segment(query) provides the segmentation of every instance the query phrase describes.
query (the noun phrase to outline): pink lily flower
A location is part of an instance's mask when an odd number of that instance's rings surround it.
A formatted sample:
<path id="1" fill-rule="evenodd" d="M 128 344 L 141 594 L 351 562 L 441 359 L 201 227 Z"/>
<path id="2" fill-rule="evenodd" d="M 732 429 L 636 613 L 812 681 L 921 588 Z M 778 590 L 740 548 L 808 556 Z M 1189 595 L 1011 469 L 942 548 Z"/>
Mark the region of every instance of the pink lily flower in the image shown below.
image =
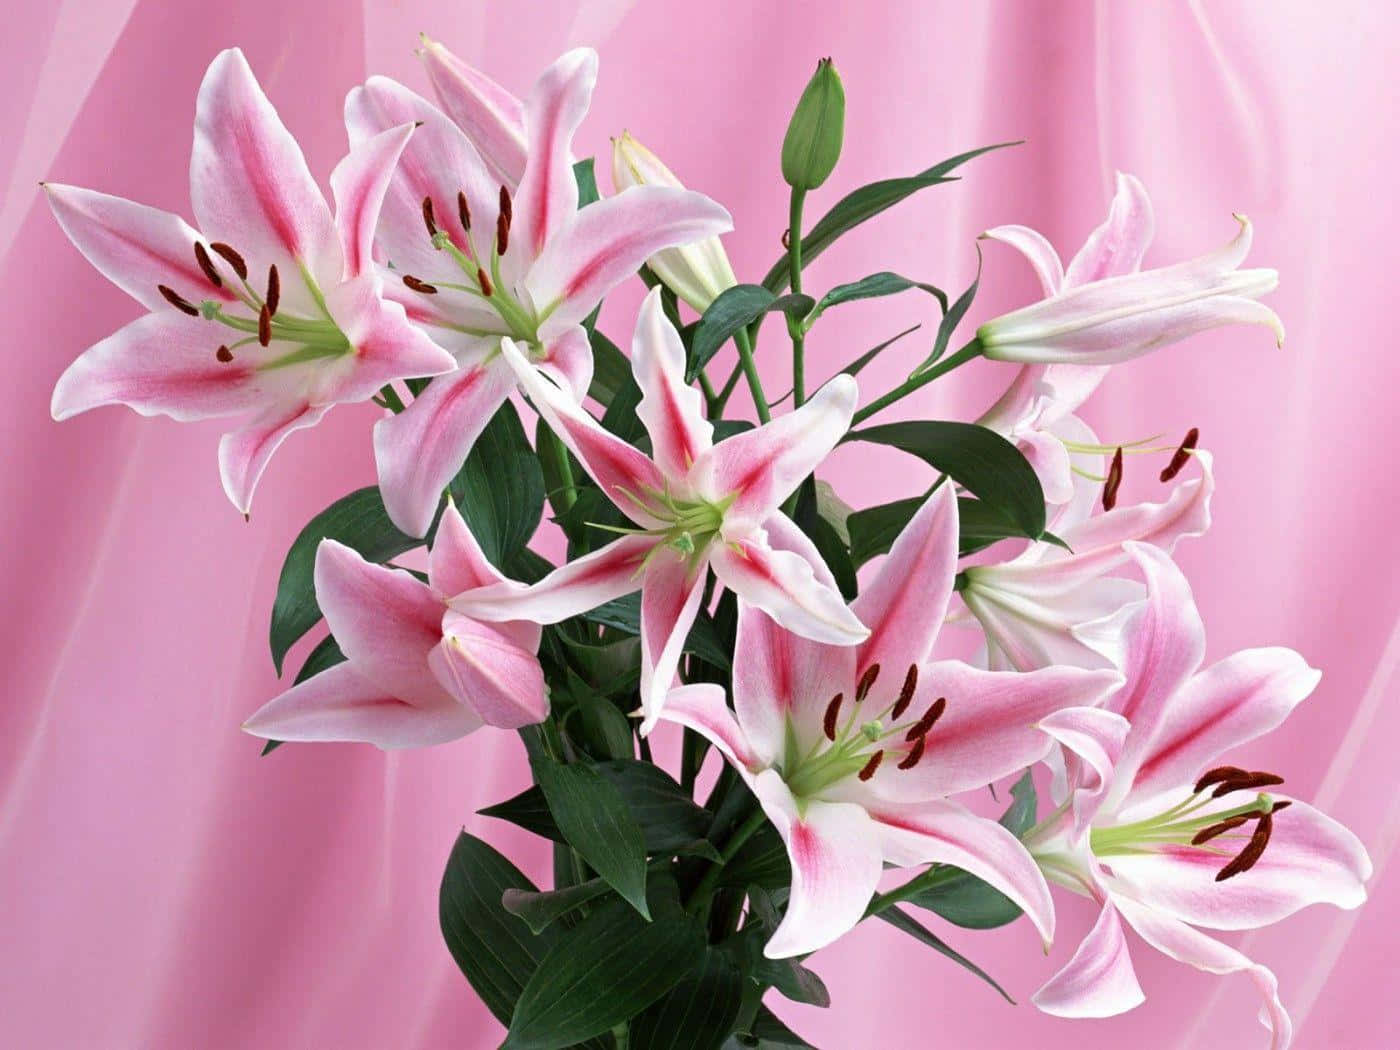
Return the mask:
<path id="1" fill-rule="evenodd" d="M 673 679 L 687 633 L 696 618 L 709 568 L 723 585 L 802 636 L 838 645 L 852 645 L 869 633 L 843 601 L 812 542 L 778 508 L 848 430 L 858 394 L 853 378 L 838 375 L 797 411 L 716 444 L 698 392 L 684 382 L 685 353 L 680 338 L 664 315 L 659 289 L 653 289 L 642 305 L 632 347 L 633 372 L 644 396 L 636 410 L 652 440 L 651 458 L 602 428 L 569 393 L 548 382 L 512 339 L 503 340 L 503 353 L 537 410 L 614 504 L 634 523 L 637 529 L 587 556 L 562 566 L 526 590 L 502 585 L 455 598 L 453 607 L 482 618 L 522 618 L 552 624 L 642 588 L 642 732 L 652 729 Z"/>
<path id="2" fill-rule="evenodd" d="M 733 712 L 718 685 L 685 685 L 673 691 L 660 717 L 698 731 L 712 741 L 748 784 L 787 845 L 794 878 L 786 914 L 764 950 L 772 958 L 804 954 L 830 943 L 860 922 L 886 863 L 901 867 L 935 863 L 954 865 L 990 883 L 1022 907 L 1047 944 L 1053 936 L 1054 917 L 1048 887 L 1022 844 L 996 821 L 977 816 L 947 796 L 982 787 L 1041 759 L 1049 750 L 1034 725 L 1059 709 L 1098 703 L 1122 680 L 1115 671 L 1055 668 L 1017 674 L 983 671 L 958 661 L 932 661 L 931 653 L 951 591 L 957 560 L 957 505 L 950 485 L 933 493 L 895 543 L 883 565 L 852 607 L 872 633 L 860 647 L 816 643 L 785 630 L 741 596 L 733 678 Z"/>
<path id="3" fill-rule="evenodd" d="M 526 622 L 481 623 L 449 608 L 449 597 L 481 587 L 514 586 L 489 563 L 454 505 L 448 504 L 430 553 L 427 584 L 404 570 L 368 563 L 356 551 L 329 539 L 318 546 L 314 580 L 318 602 L 346 660 L 299 683 L 261 708 L 242 727 L 253 736 L 286 741 L 361 741 L 388 749 L 429 746 L 462 737 L 485 724 L 510 729 L 542 721 L 549 711 L 543 673 L 536 655 L 541 635 L 540 625 Z"/>
<path id="4" fill-rule="evenodd" d="M 1259 324 L 1270 328 L 1281 346 L 1285 330 L 1275 312 L 1255 300 L 1277 288 L 1278 274 L 1272 269 L 1239 270 L 1252 244 L 1253 228 L 1245 217 L 1236 215 L 1241 230 L 1226 247 L 1193 260 L 1162 268 L 1133 273 L 1139 238 L 1151 229 L 1128 217 L 1115 233 L 1112 215 L 1100 245 L 1086 245 L 1090 254 L 1075 258 L 1084 268 L 1059 282 L 1056 262 L 1032 230 L 1010 236 L 1031 259 L 1047 288 L 1047 299 L 985 323 L 977 332 L 986 358 L 1035 364 L 1105 365 L 1127 360 L 1208 329 L 1231 324 Z M 1128 188 L 1136 196 L 1140 186 Z"/>
<path id="5" fill-rule="evenodd" d="M 1040 477 L 1048 504 L 1061 505 L 1072 500 L 1074 483 L 1072 454 L 1098 445 L 1091 429 L 1073 414 L 1094 391 L 1109 371 L 1108 366 L 1056 363 L 1023 365 L 1002 397 L 977 421 L 1017 444 Z M 1093 231 L 1066 268 L 1047 239 L 1037 231 L 1021 225 L 1000 226 L 984 231 L 983 238 L 998 240 L 1020 251 L 1035 270 L 1048 300 L 1095 281 L 1137 272 L 1153 236 L 1155 223 L 1151 202 L 1141 182 L 1131 175 L 1117 173 L 1115 194 L 1105 221 Z"/>
<path id="6" fill-rule="evenodd" d="M 292 431 L 314 425 L 335 403 L 364 401 L 391 380 L 448 372 L 455 361 L 408 321 L 401 305 L 381 298 L 382 284 L 370 261 L 373 234 L 391 174 L 414 129 L 408 121 L 359 142 L 330 176 L 337 206 L 334 218 L 297 145 L 257 83 L 241 51 L 232 48 L 217 55 L 204 77 L 198 97 L 191 168 L 191 195 L 198 231 L 176 215 L 90 190 L 50 183 L 44 187 L 60 226 L 93 266 L 151 311 L 86 351 L 60 377 L 52 397 L 52 414 L 58 421 L 100 405 L 125 404 L 143 415 L 163 414 L 181 421 L 251 415 L 251 421 L 223 437 L 218 453 L 223 486 L 234 506 L 248 514 L 254 489 L 272 454 Z"/>
<path id="7" fill-rule="evenodd" d="M 1078 629 L 1142 598 L 1143 585 L 1121 575 L 1132 568 L 1131 544 L 1146 543 L 1170 553 L 1182 538 L 1202 535 L 1210 526 L 1210 502 L 1215 488 L 1210 452 L 1197 449 L 1190 457 L 1199 466 L 1200 476 L 1179 484 L 1163 502 L 1122 506 L 1094 515 L 1097 487 L 1077 486 L 1075 497 L 1054 516 L 1049 526 L 1071 549 L 1043 542 L 1034 543 L 1008 562 L 966 567 L 960 597 L 985 634 L 988 668 L 1025 670 L 1054 665 L 1101 667 L 1111 662 L 1096 645 L 1085 640 Z"/>
<path id="8" fill-rule="evenodd" d="M 524 103 L 481 71 L 469 65 L 440 43 L 422 34 L 420 55 L 442 110 L 467 134 L 496 179 L 513 190 L 522 180 L 530 151 Z"/>
<path id="9" fill-rule="evenodd" d="M 436 380 L 402 413 L 377 424 L 374 437 L 380 485 L 390 517 L 406 533 L 424 536 L 447 486 L 489 418 L 516 387 L 514 373 L 499 352 L 503 335 L 514 339 L 527 357 L 582 399 L 592 377 L 592 352 L 582 323 L 609 291 L 628 278 L 656 251 L 731 229 L 730 215 L 719 205 L 696 192 L 649 186 L 580 209 L 571 159 L 571 140 L 587 110 L 597 73 L 597 55 L 588 48 L 566 53 L 541 76 L 523 106 L 529 150 L 517 191 L 499 183 L 465 133 L 428 101 L 389 79 L 375 76 L 347 97 L 346 118 L 352 142 L 365 142 L 402 122 L 421 122 L 399 165 L 385 199 L 377 242 L 395 269 L 385 282 L 413 319 L 456 359 L 457 371 Z"/>
<path id="10" fill-rule="evenodd" d="M 1273 1050 L 1288 1046 L 1292 1030 L 1272 972 L 1197 929 L 1240 930 L 1271 924 L 1310 904 L 1327 902 L 1348 910 L 1361 905 L 1372 866 L 1363 846 L 1350 831 L 1306 804 L 1273 792 L 1281 777 L 1218 763 L 1223 753 L 1275 729 L 1314 689 L 1321 675 L 1290 649 L 1265 648 L 1240 651 L 1201 671 L 1205 633 L 1186 580 L 1162 550 L 1130 543 L 1129 550 L 1147 579 L 1147 597 L 1117 616 L 1125 681 L 1103 708 L 1056 712 L 1041 721 L 1041 727 L 1063 746 L 1068 773 L 1054 787 L 1059 808 L 1025 839 L 1048 878 L 1101 903 L 1100 917 L 1072 958 L 1033 998 L 1041 1010 L 1063 1016 L 1108 1016 L 1131 1009 L 1145 999 L 1132 967 L 1124 924 L 1157 950 L 1209 973 L 1247 973 L 1263 998 L 1262 1021 L 1270 1030 Z"/>

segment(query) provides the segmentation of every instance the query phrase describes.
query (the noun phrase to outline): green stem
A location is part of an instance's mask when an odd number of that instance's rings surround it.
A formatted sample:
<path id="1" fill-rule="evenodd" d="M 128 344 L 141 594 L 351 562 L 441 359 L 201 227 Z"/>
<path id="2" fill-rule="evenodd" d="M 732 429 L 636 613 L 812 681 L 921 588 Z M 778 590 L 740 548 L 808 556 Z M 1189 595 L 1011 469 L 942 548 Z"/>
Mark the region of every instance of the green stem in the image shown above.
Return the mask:
<path id="1" fill-rule="evenodd" d="M 793 187 L 790 199 L 788 238 L 789 282 L 792 294 L 802 294 L 802 252 L 801 243 L 802 215 L 805 190 Z M 800 407 L 805 402 L 805 331 L 802 319 L 788 315 L 787 324 L 793 347 L 793 387 L 794 409 Z"/>
<path id="2" fill-rule="evenodd" d="M 754 360 L 752 344 L 747 330 L 741 329 L 733 336 L 738 349 L 741 367 L 747 379 L 760 423 L 768 423 L 771 418 L 769 407 Z"/>
<path id="3" fill-rule="evenodd" d="M 712 382 L 703 368 L 698 375 L 699 384 L 706 403 L 707 413 L 711 410 L 717 397 L 717 394 Z"/>
<path id="4" fill-rule="evenodd" d="M 760 806 L 732 833 L 721 853 L 720 861 L 712 864 L 695 888 L 686 904 L 686 910 L 692 914 L 699 914 L 708 904 L 723 869 L 733 858 L 742 846 L 766 821 L 766 815 Z"/>
<path id="5" fill-rule="evenodd" d="M 711 407 L 710 416 L 713 420 L 721 416 L 731 395 L 743 373 L 742 364 L 740 363 L 734 366 Z"/>
<path id="6" fill-rule="evenodd" d="M 935 865 L 908 882 L 886 893 L 875 895 L 867 907 L 864 917 L 871 917 L 922 892 L 927 889 L 958 876 L 959 870 L 945 865 Z"/>
<path id="7" fill-rule="evenodd" d="M 955 353 L 927 369 L 912 376 L 900 385 L 856 412 L 851 423 L 856 425 L 904 397 L 962 365 L 981 356 L 983 349 L 976 337 Z"/>
<path id="8" fill-rule="evenodd" d="M 566 511 L 572 507 L 577 500 L 577 489 L 570 461 L 569 451 L 557 437 L 553 437 L 549 442 L 551 448 L 551 452 L 561 479 L 563 483 L 563 487 L 560 497 L 562 509 Z"/>
<path id="9" fill-rule="evenodd" d="M 612 1029 L 612 1033 L 614 1040 L 615 1050 L 628 1050 L 629 1042 L 629 1027 L 628 1023 L 624 1022 L 619 1024 Z"/>

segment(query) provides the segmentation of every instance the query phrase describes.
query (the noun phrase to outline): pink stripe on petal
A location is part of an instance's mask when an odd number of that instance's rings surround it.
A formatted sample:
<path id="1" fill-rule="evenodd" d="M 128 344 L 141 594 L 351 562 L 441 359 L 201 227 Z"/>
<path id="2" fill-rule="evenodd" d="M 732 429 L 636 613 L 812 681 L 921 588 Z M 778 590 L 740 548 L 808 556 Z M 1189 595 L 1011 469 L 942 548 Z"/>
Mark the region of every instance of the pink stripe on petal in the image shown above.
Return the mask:
<path id="1" fill-rule="evenodd" d="M 1032 1001 L 1042 1012 L 1062 1017 L 1109 1017 L 1131 1010 L 1146 1000 L 1133 968 L 1126 938 L 1116 909 L 1111 900 L 1104 900 L 1101 912 L 1092 929 L 1063 968 L 1032 996 Z"/>
<path id="2" fill-rule="evenodd" d="M 641 609 L 641 636 L 642 658 L 640 688 L 643 716 L 641 733 L 646 736 L 655 725 L 676 674 L 686 637 L 696 618 L 707 576 L 705 563 L 672 549 L 660 548 L 653 553 L 644 570 Z"/>
<path id="3" fill-rule="evenodd" d="M 221 440 L 218 451 L 220 472 L 225 491 L 234 506 L 245 515 L 249 513 L 255 488 L 274 452 L 294 431 L 314 426 L 331 409 L 331 405 L 314 406 L 299 402 L 288 406 L 274 406 L 250 423 L 238 430 L 225 434 Z"/>
<path id="4" fill-rule="evenodd" d="M 511 241 L 520 246 L 511 253 L 523 252 L 525 259 L 537 259 L 547 242 L 574 216 L 578 201 L 577 184 L 572 168 L 572 138 L 587 111 L 597 75 L 598 59 L 593 49 L 579 48 L 562 55 L 539 78 L 525 101 L 524 122 L 528 143 L 528 153 L 515 199 Z"/>
<path id="5" fill-rule="evenodd" d="M 449 693 L 488 724 L 499 728 L 515 729 L 542 721 L 548 716 L 549 704 L 543 672 L 535 653 L 521 648 L 493 625 L 482 624 L 455 612 L 448 612 L 443 621 L 441 643 L 429 654 L 428 663 L 437 679 Z"/>
<path id="6" fill-rule="evenodd" d="M 336 203 L 336 225 L 345 257 L 344 277 L 349 278 L 358 276 L 373 263 L 373 247 L 382 203 L 400 157 L 414 130 L 414 124 L 409 123 L 384 131 L 355 146 L 333 171 L 330 180 Z"/>
<path id="7" fill-rule="evenodd" d="M 633 371 L 643 395 L 636 411 L 652 440 L 653 458 L 663 472 L 670 477 L 683 477 L 712 444 L 713 428 L 706 418 L 700 392 L 685 383 L 685 350 L 676 331 L 664 314 L 660 289 L 656 287 L 647 296 L 640 311 L 632 346 Z"/>

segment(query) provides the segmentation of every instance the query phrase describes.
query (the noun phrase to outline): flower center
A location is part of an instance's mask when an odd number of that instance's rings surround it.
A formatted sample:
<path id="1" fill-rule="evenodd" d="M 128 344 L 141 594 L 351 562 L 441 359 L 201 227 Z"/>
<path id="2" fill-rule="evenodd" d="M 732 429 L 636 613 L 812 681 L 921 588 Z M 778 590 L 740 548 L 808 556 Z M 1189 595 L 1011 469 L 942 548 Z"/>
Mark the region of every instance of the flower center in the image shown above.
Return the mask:
<path id="1" fill-rule="evenodd" d="M 657 519 L 663 524 L 651 529 L 629 528 L 593 523 L 593 527 L 623 534 L 655 536 L 658 540 L 657 550 L 669 548 L 689 557 L 701 556 L 719 535 L 724 522 L 725 513 L 733 501 L 732 495 L 720 501 L 679 497 L 667 490 L 648 489 L 637 492 L 621 488 L 621 494 L 649 516 Z"/>
<path id="2" fill-rule="evenodd" d="M 197 305 L 169 286 L 157 284 L 157 290 L 172 306 L 191 317 L 200 317 L 244 334 L 243 338 L 220 343 L 214 351 L 216 361 L 231 365 L 239 355 L 234 352 L 253 344 L 266 348 L 274 341 L 297 344 L 294 350 L 275 356 L 258 354 L 253 366 L 261 372 L 323 358 L 336 358 L 354 351 L 350 342 L 331 317 L 321 291 L 304 267 L 300 274 L 319 312 L 319 316 L 303 317 L 282 309 L 281 278 L 276 264 L 270 266 L 264 291 L 260 293 L 250 282 L 248 266 L 241 254 L 227 244 L 212 241 L 208 247 L 197 241 L 193 246 L 196 262 L 212 284 L 230 289 L 250 315 L 245 317 L 236 305 L 205 299 Z"/>
<path id="3" fill-rule="evenodd" d="M 862 782 L 870 780 L 882 765 L 889 751 L 898 756 L 896 770 L 911 770 L 923 758 L 929 733 L 947 708 L 947 697 L 938 697 L 920 717 L 911 723 L 905 717 L 912 703 L 918 677 L 917 665 L 910 665 L 896 699 L 871 717 L 866 717 L 865 704 L 880 672 L 880 665 L 874 664 L 863 674 L 855 689 L 854 702 L 844 721 L 840 718 L 846 695 L 840 692 L 829 701 L 824 713 L 821 738 L 804 751 L 790 719 L 787 727 L 785 753 L 779 770 L 796 799 L 811 798 L 833 784 L 855 775 Z"/>
<path id="4" fill-rule="evenodd" d="M 1228 859 L 1215 878 L 1221 882 L 1252 868 L 1263 854 L 1272 834 L 1274 815 L 1291 804 L 1288 800 L 1279 800 L 1257 789 L 1281 784 L 1283 780 L 1275 774 L 1222 765 L 1204 774 L 1184 801 L 1155 816 L 1128 824 L 1092 828 L 1090 835 L 1091 850 L 1098 858 L 1143 854 L 1185 847 Z M 1240 791 L 1257 791 L 1252 799 L 1233 808 L 1200 813 L 1212 800 Z"/>

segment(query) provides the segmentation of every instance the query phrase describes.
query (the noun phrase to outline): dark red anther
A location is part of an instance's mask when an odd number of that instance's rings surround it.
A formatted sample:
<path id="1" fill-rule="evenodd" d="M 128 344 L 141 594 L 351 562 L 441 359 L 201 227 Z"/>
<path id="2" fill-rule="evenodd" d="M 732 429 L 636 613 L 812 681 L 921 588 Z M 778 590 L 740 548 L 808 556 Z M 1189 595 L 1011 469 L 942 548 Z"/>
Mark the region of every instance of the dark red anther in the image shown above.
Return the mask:
<path id="1" fill-rule="evenodd" d="M 927 736 L 919 736 L 914 742 L 910 750 L 898 764 L 897 769 L 902 770 L 912 769 L 923 757 L 926 745 Z"/>
<path id="2" fill-rule="evenodd" d="M 210 242 L 210 249 L 227 261 L 241 280 L 246 280 L 248 273 L 248 268 L 242 256 L 228 244 L 220 242 Z"/>
<path id="3" fill-rule="evenodd" d="M 199 266 L 211 283 L 218 287 L 222 287 L 222 279 L 213 264 L 203 244 L 194 242 L 194 253 Z"/>
<path id="4" fill-rule="evenodd" d="M 1255 818 L 1256 814 L 1243 814 L 1226 819 L 1203 829 L 1194 836 L 1191 841 L 1192 845 L 1199 846 L 1224 833 L 1240 826 Z"/>
<path id="5" fill-rule="evenodd" d="M 1116 504 L 1118 492 L 1123 476 L 1123 450 L 1120 446 L 1115 452 L 1104 487 L 1102 499 L 1102 506 L 1105 511 L 1112 510 Z"/>
<path id="6" fill-rule="evenodd" d="M 1171 480 L 1184 468 L 1196 446 L 1199 436 L 1199 428 L 1192 427 L 1188 432 L 1167 466 L 1160 474 L 1160 481 L 1165 483 Z"/>
<path id="7" fill-rule="evenodd" d="M 917 665 L 911 665 L 907 672 L 898 697 L 890 713 L 891 719 L 896 721 L 903 716 L 912 702 L 917 685 L 918 675 Z"/>
<path id="8" fill-rule="evenodd" d="M 425 196 L 422 202 L 421 210 L 426 229 L 430 237 L 435 237 L 438 231 L 434 215 L 434 209 L 431 197 Z"/>
<path id="9" fill-rule="evenodd" d="M 780 238 L 782 246 L 785 250 L 790 249 L 790 229 L 784 229 Z"/>
<path id="10" fill-rule="evenodd" d="M 947 704 L 946 697 L 939 697 L 918 721 L 908 731 L 905 736 L 905 741 L 911 741 L 924 736 L 930 731 L 945 711 Z"/>
<path id="11" fill-rule="evenodd" d="M 483 295 L 489 298 L 493 296 L 494 292 L 494 287 L 485 269 L 479 267 L 477 271 L 478 282 Z"/>
<path id="12" fill-rule="evenodd" d="M 271 313 L 265 303 L 260 311 L 258 323 L 258 341 L 263 347 L 267 347 L 270 343 L 271 339 Z"/>
<path id="13" fill-rule="evenodd" d="M 843 700 L 845 694 L 837 693 L 828 704 L 823 717 L 823 731 L 827 739 L 834 742 L 836 738 L 836 723 Z"/>
<path id="14" fill-rule="evenodd" d="M 1268 813 L 1263 813 L 1258 815 L 1258 823 L 1250 840 L 1237 856 L 1220 870 L 1215 877 L 1215 881 L 1220 882 L 1247 871 L 1255 865 L 1262 856 L 1269 841 L 1272 830 L 1272 816 Z"/>
<path id="15" fill-rule="evenodd" d="M 862 675 L 857 685 L 855 694 L 856 700 L 860 702 L 865 700 L 877 679 L 880 672 L 880 665 L 876 663 L 870 666 Z"/>
<path id="16" fill-rule="evenodd" d="M 471 223 L 471 217 L 470 210 L 466 196 L 463 191 L 458 191 L 457 200 L 459 219 L 464 231 L 470 231 Z"/>
<path id="17" fill-rule="evenodd" d="M 1292 800 L 1280 800 L 1272 803 L 1271 813 L 1276 813 L 1292 805 Z"/>
<path id="18" fill-rule="evenodd" d="M 199 316 L 200 310 L 182 297 L 172 289 L 164 285 L 157 285 L 158 291 L 173 307 L 190 316 Z"/>
<path id="19" fill-rule="evenodd" d="M 438 290 L 436 286 L 423 281 L 411 275 L 406 274 L 402 278 L 403 283 L 409 288 L 423 294 L 437 294 Z"/>
<path id="20" fill-rule="evenodd" d="M 228 363 L 233 361 L 234 356 L 228 345 L 220 345 L 216 351 L 216 359 L 223 363 Z"/>
<path id="21" fill-rule="evenodd" d="M 1239 767 L 1227 766 L 1216 767 L 1206 772 L 1196 783 L 1193 790 L 1198 794 L 1210 786 L 1226 780 L 1249 776 L 1248 771 Z"/>
<path id="22" fill-rule="evenodd" d="M 496 252 L 498 256 L 504 256 L 509 243 L 509 218 L 507 213 L 503 211 L 498 216 L 496 228 Z"/>
<path id="23" fill-rule="evenodd" d="M 867 781 L 871 779 L 879 767 L 882 761 L 884 753 L 883 749 L 873 753 L 865 765 L 858 773 L 858 779 L 862 781 Z"/>
<path id="24" fill-rule="evenodd" d="M 1218 785 L 1212 793 L 1212 797 L 1218 798 L 1238 790 L 1253 790 L 1261 788 L 1280 785 L 1284 783 L 1284 778 L 1268 772 L 1248 772 L 1243 776 L 1226 779 Z"/>
<path id="25" fill-rule="evenodd" d="M 277 268 L 274 263 L 269 269 L 265 302 L 270 315 L 276 315 L 280 301 L 280 276 Z"/>
<path id="26" fill-rule="evenodd" d="M 507 187 L 501 185 L 499 193 L 499 207 L 500 213 L 504 218 L 508 227 L 511 223 L 513 215 L 513 204 Z"/>

